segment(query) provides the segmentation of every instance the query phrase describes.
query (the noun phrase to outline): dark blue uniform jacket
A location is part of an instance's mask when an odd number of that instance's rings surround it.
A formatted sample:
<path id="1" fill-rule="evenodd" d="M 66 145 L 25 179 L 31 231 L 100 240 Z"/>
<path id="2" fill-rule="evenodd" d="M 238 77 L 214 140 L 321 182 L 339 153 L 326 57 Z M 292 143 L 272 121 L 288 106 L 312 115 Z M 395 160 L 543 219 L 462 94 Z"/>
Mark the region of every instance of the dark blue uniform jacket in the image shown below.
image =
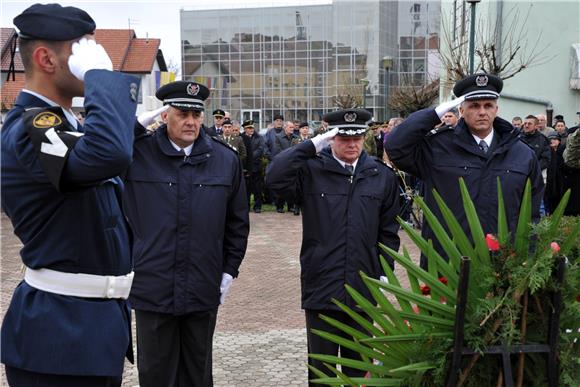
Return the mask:
<path id="1" fill-rule="evenodd" d="M 236 277 L 246 250 L 249 227 L 248 207 L 240 160 L 236 152 L 218 140 L 211 138 L 201 130 L 190 155 L 186 157 L 172 146 L 167 135 L 167 127 L 163 125 L 153 133 L 137 139 L 134 150 L 134 160 L 126 176 L 126 190 L 124 196 L 124 207 L 133 229 L 135 238 L 134 248 L 135 276 L 130 299 L 135 309 L 179 315 L 199 311 L 214 309 L 219 305 L 221 274 L 226 272 Z"/>
<path id="2" fill-rule="evenodd" d="M 303 211 L 303 238 L 300 256 L 301 264 L 302 308 L 314 310 L 338 309 L 330 300 L 335 298 L 351 307 L 356 305 L 343 286 L 348 283 L 368 298 L 373 299 L 359 276 L 359 270 L 377 279 L 382 273 L 376 244 L 380 242 L 396 250 L 399 246 L 398 225 L 394 220 L 399 210 L 397 180 L 392 170 L 380 161 L 370 157 L 363 151 L 359 159 L 353 176 L 334 159 L 329 147 L 317 156 L 312 140 L 307 140 L 282 152 L 273 159 L 267 170 L 266 183 L 276 194 L 288 199 L 294 199 L 301 204 Z"/>
<path id="3" fill-rule="evenodd" d="M 86 120 L 80 137 L 62 133 L 58 135 L 69 147 L 67 154 L 61 157 L 49 156 L 39 151 L 40 143 L 34 143 L 23 120 L 24 110 L 35 107 L 53 111 L 68 125 L 60 107 L 49 108 L 45 102 L 30 94 L 23 92 L 18 96 L 14 107 L 8 114 L 2 130 L 2 205 L 23 245 L 21 252 L 23 263 L 32 269 L 47 268 L 64 272 L 103 275 L 124 275 L 131 271 L 129 231 L 121 210 L 122 181 L 117 177 L 131 162 L 136 103 L 131 100 L 130 87 L 138 79 L 124 74 L 92 69 L 85 75 L 85 100 Z M 41 373 L 77 375 L 100 375 L 121 376 L 124 358 L 130 346 L 130 316 L 127 301 L 70 297 L 41 291 L 31 287 L 23 281 L 16 289 L 2 326 L 2 362 L 10 366 Z M 44 137 L 42 144 L 54 142 Z"/>
<path id="4" fill-rule="evenodd" d="M 506 208 L 509 230 L 514 232 L 516 228 L 520 205 L 527 178 L 531 179 L 533 200 L 532 215 L 535 220 L 539 219 L 539 208 L 544 186 L 538 161 L 531 148 L 519 140 L 518 133 L 509 122 L 497 117 L 493 123 L 494 137 L 491 147 L 486 154 L 479 148 L 462 118 L 454 128 L 446 128 L 435 134 L 429 132 L 441 121 L 433 109 L 423 109 L 412 114 L 392 131 L 385 144 L 386 151 L 391 161 L 400 169 L 420 178 L 425 184 L 425 201 L 444 225 L 445 225 L 432 194 L 433 187 L 439 192 L 466 232 L 470 235 L 468 223 L 463 208 L 458 179 L 463 177 L 470 193 L 485 233 L 497 233 L 497 177 L 500 178 Z M 427 238 L 432 238 L 436 247 L 439 247 L 430 228 L 426 224 L 422 234 Z"/>

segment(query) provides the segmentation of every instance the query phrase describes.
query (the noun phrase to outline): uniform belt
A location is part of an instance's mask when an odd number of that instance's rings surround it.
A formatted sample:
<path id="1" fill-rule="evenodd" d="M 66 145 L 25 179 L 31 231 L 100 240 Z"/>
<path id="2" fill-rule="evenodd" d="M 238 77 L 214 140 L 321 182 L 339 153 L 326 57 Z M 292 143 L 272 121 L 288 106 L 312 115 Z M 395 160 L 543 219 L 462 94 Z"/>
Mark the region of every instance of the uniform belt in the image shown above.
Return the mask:
<path id="1" fill-rule="evenodd" d="M 44 268 L 40 269 L 34 269 L 26 268 L 24 279 L 29 285 L 37 289 L 52 293 L 63 295 L 90 298 L 100 298 L 111 299 L 115 298 L 128 299 L 134 275 L 133 271 L 126 275 L 120 276 L 107 276 L 79 273 L 72 273 L 62 272 Z"/>

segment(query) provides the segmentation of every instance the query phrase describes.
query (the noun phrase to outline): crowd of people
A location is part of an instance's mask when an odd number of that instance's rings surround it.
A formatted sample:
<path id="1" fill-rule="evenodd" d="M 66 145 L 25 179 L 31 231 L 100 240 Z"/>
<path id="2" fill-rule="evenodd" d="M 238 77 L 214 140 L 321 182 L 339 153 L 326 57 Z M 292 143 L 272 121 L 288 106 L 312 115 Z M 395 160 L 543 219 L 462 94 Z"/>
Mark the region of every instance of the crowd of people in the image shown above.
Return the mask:
<path id="1" fill-rule="evenodd" d="M 309 353 L 351 357 L 357 355 L 348 348 L 323 339 L 314 331 L 324 330 L 347 336 L 324 321 L 323 314 L 357 330 L 366 323 L 342 311 L 332 299 L 357 310 L 357 304 L 345 290 L 346 283 L 370 299 L 359 273 L 380 277 L 379 243 L 398 251 L 399 245 L 397 214 L 408 220 L 410 196 L 404 186 L 418 186 L 428 205 L 434 206 L 433 188 L 440 194 L 467 229 L 457 178 L 465 178 L 485 233 L 497 232 L 497 177 L 502 182 L 509 230 L 515 230 L 525 182 L 532 181 L 532 218 L 552 213 L 566 189 L 573 189 L 566 215 L 579 215 L 580 141 L 578 127 L 568 128 L 560 115 L 549 128 L 544 114 L 515 117 L 511 123 L 497 116 L 503 80 L 491 74 L 473 74 L 458 81 L 453 89 L 454 99 L 413 113 L 408 117 L 376 122 L 365 108 L 339 109 L 326 113 L 317 129 L 276 114 L 270 128 L 262 137 L 252 121 L 236 122 L 222 109 L 213 110 L 213 126 L 203 126 L 208 87 L 195 82 L 175 81 L 161 87 L 155 94 L 164 107 L 135 117 L 139 79 L 114 70 L 105 49 L 94 40 L 95 21 L 82 9 L 51 4 L 34 4 L 14 19 L 26 82 L 2 128 L 2 206 L 23 246 L 24 279 L 16 288 L 2 324 L 1 358 L 10 386 L 120 386 L 125 358 L 134 361 L 131 328 L 132 309 L 136 318 L 137 360 L 140 386 L 212 386 L 212 345 L 218 310 L 225 301 L 246 253 L 250 224 L 250 209 L 259 214 L 264 203 L 273 203 L 278 213 L 302 214 L 301 287 Z M 72 98 L 84 96 L 84 113 L 76 117 L 72 110 Z M 365 376 L 357 368 L 343 367 L 342 372 L 355 379 Z M 435 241 L 432 229 L 423 224 L 422 235 Z M 324 372 L 323 363 L 309 358 L 308 363 Z M 429 262 L 422 256 L 421 266 L 427 270 Z M 434 246 L 444 258 L 445 252 L 435 242 Z"/>

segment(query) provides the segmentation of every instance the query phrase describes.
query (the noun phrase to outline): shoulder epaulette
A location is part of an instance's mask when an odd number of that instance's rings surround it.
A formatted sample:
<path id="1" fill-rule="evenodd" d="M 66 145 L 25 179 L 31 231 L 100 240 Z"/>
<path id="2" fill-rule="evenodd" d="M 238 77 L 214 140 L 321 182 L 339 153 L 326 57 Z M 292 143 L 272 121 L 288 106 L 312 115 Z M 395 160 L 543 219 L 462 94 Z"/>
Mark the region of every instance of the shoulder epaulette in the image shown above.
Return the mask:
<path id="1" fill-rule="evenodd" d="M 383 159 L 376 156 L 372 156 L 373 159 L 378 163 L 392 170 L 394 170 L 393 166 L 384 161 Z"/>
<path id="2" fill-rule="evenodd" d="M 448 131 L 455 129 L 454 128 L 454 127 L 448 125 L 444 125 L 444 126 L 434 128 L 427 133 L 425 137 L 429 137 L 438 134 Z"/>
<path id="3" fill-rule="evenodd" d="M 217 136 L 210 136 L 212 140 L 228 148 L 237 154 L 238 154 L 238 150 L 233 146 L 226 142 L 224 140 Z"/>

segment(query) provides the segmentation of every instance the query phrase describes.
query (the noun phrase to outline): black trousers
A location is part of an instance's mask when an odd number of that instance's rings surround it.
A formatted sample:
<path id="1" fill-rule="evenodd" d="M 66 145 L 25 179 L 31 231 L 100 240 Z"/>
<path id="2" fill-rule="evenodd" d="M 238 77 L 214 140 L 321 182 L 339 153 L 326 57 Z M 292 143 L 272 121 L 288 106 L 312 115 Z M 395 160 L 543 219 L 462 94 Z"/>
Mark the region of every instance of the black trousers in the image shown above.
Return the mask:
<path id="1" fill-rule="evenodd" d="M 311 329 L 316 329 L 335 334 L 348 339 L 353 338 L 319 318 L 319 313 L 337 320 L 349 326 L 364 332 L 363 328 L 345 313 L 341 311 L 327 310 L 305 310 L 306 320 L 308 354 L 322 354 L 338 356 L 340 351 L 340 357 L 356 360 L 361 360 L 360 355 L 356 352 L 324 339 L 311 332 Z M 315 360 L 309 358 L 307 363 L 330 376 L 333 376 L 332 372 L 326 368 L 322 362 Z M 349 377 L 363 377 L 367 372 L 347 367 L 342 367 L 342 371 Z M 309 370 L 308 375 L 309 380 L 316 378 L 316 375 Z M 308 384 L 311 386 L 318 386 L 318 384 Z M 336 367 L 336 363 L 332 366 Z"/>
<path id="2" fill-rule="evenodd" d="M 253 209 L 262 209 L 262 188 L 263 180 L 262 176 L 258 173 L 251 173 L 246 179 L 247 194 L 248 202 L 248 206 L 250 203 L 250 197 L 252 193 L 254 196 L 254 202 Z"/>
<path id="3" fill-rule="evenodd" d="M 14 387 L 100 387 L 117 387 L 121 386 L 122 376 L 111 377 L 107 376 L 88 376 L 47 374 L 32 372 L 8 366 L 5 366 L 6 376 L 9 386 Z"/>
<path id="4" fill-rule="evenodd" d="M 213 385 L 212 370 L 212 343 L 216 323 L 217 309 L 192 313 L 177 316 L 169 314 L 136 310 L 138 367 L 140 387 L 204 387 Z"/>

